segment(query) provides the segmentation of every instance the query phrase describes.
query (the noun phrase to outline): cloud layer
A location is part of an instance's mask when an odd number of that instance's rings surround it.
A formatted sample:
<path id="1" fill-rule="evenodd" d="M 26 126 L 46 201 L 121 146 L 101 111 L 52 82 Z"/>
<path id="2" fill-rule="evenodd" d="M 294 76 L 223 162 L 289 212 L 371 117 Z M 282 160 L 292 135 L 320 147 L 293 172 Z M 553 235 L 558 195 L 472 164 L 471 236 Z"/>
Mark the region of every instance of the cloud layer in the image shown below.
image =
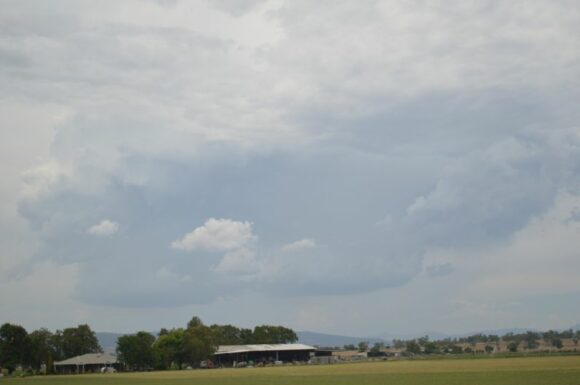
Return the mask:
<path id="1" fill-rule="evenodd" d="M 379 334 L 391 329 L 403 332 L 521 326 L 556 327 L 579 322 L 578 310 L 551 311 L 549 317 L 538 310 L 560 295 L 563 309 L 580 299 L 580 286 L 569 276 L 575 255 L 580 173 L 580 80 L 580 7 L 573 1 L 377 1 L 362 5 L 354 2 L 252 1 L 235 2 L 130 1 L 99 6 L 67 0 L 49 6 L 43 2 L 8 2 L 0 18 L 0 110 L 2 118 L 0 213 L 0 280 L 6 292 L 46 290 L 46 282 L 33 283 L 41 268 L 51 270 L 64 301 L 54 309 L 80 308 L 78 315 L 56 311 L 48 321 L 61 328 L 66 319 L 92 318 L 102 328 L 132 331 L 136 319 L 147 319 L 140 328 L 155 328 L 167 320 L 194 312 L 215 322 L 241 323 L 231 317 L 233 308 L 256 315 L 240 321 L 248 324 L 280 320 L 295 327 L 352 334 Z M 36 324 L 30 312 L 3 298 L 1 303 L 14 320 Z M 432 312 L 431 320 L 420 320 L 402 296 Z M 541 283 L 541 271 L 549 272 L 551 282 L 567 276 L 554 290 Z M 155 307 L 165 307 L 168 316 L 142 317 Z"/>

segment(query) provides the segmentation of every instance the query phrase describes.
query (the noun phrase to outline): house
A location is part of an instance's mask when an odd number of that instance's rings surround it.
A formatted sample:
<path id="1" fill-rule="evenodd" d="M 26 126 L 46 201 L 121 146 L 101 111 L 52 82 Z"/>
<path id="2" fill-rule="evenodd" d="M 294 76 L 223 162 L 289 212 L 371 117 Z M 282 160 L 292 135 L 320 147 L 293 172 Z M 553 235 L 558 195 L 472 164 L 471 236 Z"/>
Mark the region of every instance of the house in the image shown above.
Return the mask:
<path id="1" fill-rule="evenodd" d="M 54 362 L 55 373 L 67 374 L 80 373 L 92 373 L 104 371 L 116 370 L 120 369 L 122 365 L 118 361 L 116 355 L 109 353 L 90 353 L 70 358 L 62 361 Z"/>

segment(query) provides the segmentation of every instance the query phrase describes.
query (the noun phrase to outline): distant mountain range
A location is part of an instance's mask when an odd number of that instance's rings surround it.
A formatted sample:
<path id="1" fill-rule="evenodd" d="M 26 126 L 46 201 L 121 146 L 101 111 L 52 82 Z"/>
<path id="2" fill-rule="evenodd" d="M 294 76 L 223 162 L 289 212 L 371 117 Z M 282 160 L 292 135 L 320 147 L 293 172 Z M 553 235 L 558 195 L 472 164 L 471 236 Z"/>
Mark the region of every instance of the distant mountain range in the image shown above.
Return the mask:
<path id="1" fill-rule="evenodd" d="M 448 338 L 458 338 L 478 334 L 483 334 L 504 335 L 510 333 L 522 333 L 533 329 L 512 328 L 505 329 L 481 331 L 457 334 L 450 334 L 433 331 L 429 331 L 421 333 L 404 335 L 385 335 L 378 337 L 355 337 L 320 333 L 305 331 L 296 332 L 299 338 L 299 342 L 307 344 L 328 347 L 342 346 L 351 344 L 356 346 L 360 341 L 366 341 L 371 345 L 378 341 L 387 344 L 391 344 L 394 339 L 408 340 L 422 337 L 427 335 L 432 340 L 440 340 Z"/>
<path id="2" fill-rule="evenodd" d="M 320 333 L 305 331 L 299 331 L 297 334 L 300 343 L 311 345 L 315 345 L 323 347 L 331 347 L 349 345 L 351 344 L 356 346 L 359 342 L 364 341 L 374 344 L 376 342 L 390 343 L 391 342 L 379 337 L 355 337 Z"/>
<path id="3" fill-rule="evenodd" d="M 101 346 L 105 352 L 114 352 L 116 349 L 117 339 L 125 334 L 121 333 L 101 332 L 95 332 L 96 336 Z"/>
<path id="4" fill-rule="evenodd" d="M 378 342 L 390 343 L 390 341 L 377 337 L 354 337 L 328 334 L 305 331 L 299 331 L 297 333 L 300 343 L 325 347 L 330 347 L 341 346 L 352 344 L 356 346 L 360 341 L 366 341 L 371 344 Z M 103 350 L 107 352 L 114 352 L 116 348 L 117 339 L 125 334 L 120 333 L 102 332 L 96 332 L 96 335 Z"/>
<path id="5" fill-rule="evenodd" d="M 393 339 L 413 339 L 427 335 L 433 340 L 438 340 L 448 338 L 457 338 L 464 337 L 476 334 L 497 335 L 504 335 L 510 333 L 518 334 L 538 330 L 527 328 L 505 328 L 507 329 L 487 330 L 467 333 L 453 334 L 449 334 L 437 332 L 427 332 L 415 334 L 403 335 L 384 335 L 380 337 L 357 337 L 329 334 L 306 331 L 298 331 L 297 333 L 300 343 L 325 347 L 331 347 L 349 345 L 351 344 L 356 346 L 360 341 L 365 341 L 372 345 L 377 342 L 381 342 L 387 344 L 391 344 Z M 96 332 L 96 335 L 102 348 L 107 352 L 115 352 L 117 339 L 125 334 L 121 333 L 101 332 Z M 570 328 L 576 330 L 580 330 L 580 323 Z"/>
<path id="6" fill-rule="evenodd" d="M 460 338 L 478 334 L 503 336 L 509 333 L 517 334 L 529 331 L 538 331 L 537 329 L 525 328 L 504 328 L 506 329 L 486 330 L 463 333 L 450 334 L 433 331 L 429 331 L 421 333 L 404 335 L 385 335 L 378 337 L 356 337 L 319 333 L 315 332 L 303 331 L 296 332 L 299 338 L 299 342 L 310 345 L 314 345 L 328 347 L 341 346 L 352 344 L 356 346 L 360 341 L 365 341 L 372 345 L 376 342 L 383 342 L 390 345 L 394 339 L 408 340 L 422 337 L 427 335 L 432 340 L 440 340 L 448 338 Z M 562 330 L 572 329 L 575 330 L 580 330 L 580 324 L 576 325 Z"/>

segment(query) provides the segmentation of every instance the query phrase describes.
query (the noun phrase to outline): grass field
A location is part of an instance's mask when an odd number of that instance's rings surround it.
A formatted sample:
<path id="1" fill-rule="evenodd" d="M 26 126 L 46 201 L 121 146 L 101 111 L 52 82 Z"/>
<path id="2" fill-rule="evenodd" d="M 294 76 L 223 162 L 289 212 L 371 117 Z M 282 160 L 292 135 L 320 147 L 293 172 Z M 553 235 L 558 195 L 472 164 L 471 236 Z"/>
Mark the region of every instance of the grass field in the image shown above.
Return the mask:
<path id="1" fill-rule="evenodd" d="M 466 385 L 481 385 L 485 384 L 502 385 L 580 385 L 580 356 L 562 357 L 507 358 L 491 359 L 448 359 L 421 361 L 373 362 L 320 366 L 304 366 L 240 369 L 231 369 L 134 373 L 98 374 L 91 375 L 31 377 L 26 378 L 0 379 L 0 385 L 79 385 L 170 385 L 187 384 L 210 385 L 286 385 L 290 384 L 309 385 L 339 385 L 343 384 L 362 385 L 428 385 Z"/>

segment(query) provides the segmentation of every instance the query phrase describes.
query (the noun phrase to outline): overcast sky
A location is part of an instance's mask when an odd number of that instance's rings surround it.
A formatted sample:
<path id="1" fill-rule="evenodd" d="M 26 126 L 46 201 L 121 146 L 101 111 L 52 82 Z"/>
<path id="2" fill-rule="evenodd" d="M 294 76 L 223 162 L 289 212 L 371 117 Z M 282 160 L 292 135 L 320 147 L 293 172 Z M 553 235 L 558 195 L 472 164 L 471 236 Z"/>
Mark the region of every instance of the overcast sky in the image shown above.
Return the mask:
<path id="1" fill-rule="evenodd" d="M 60 328 L 87 322 L 96 330 L 124 332 L 182 326 L 195 314 L 207 323 L 280 324 L 300 330 L 367 336 L 419 333 L 426 331 L 465 332 L 512 327 L 563 328 L 580 323 L 580 3 L 576 0 L 290 1 L 8 1 L 0 2 L 0 322 L 16 322 L 28 328 Z"/>

